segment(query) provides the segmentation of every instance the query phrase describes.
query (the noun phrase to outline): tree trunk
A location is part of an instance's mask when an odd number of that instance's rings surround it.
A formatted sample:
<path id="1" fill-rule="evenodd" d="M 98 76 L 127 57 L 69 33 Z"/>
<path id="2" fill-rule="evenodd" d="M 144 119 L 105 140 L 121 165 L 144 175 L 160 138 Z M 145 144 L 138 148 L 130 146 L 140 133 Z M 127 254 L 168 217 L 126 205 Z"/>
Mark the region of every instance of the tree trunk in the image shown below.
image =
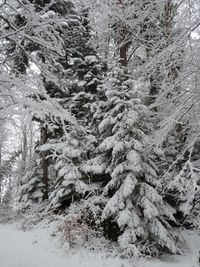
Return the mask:
<path id="1" fill-rule="evenodd" d="M 26 167 L 27 163 L 27 159 L 28 153 L 27 155 L 28 146 L 28 142 L 27 138 L 28 138 L 27 134 L 26 127 L 23 129 L 22 130 L 22 135 L 23 133 L 22 138 L 22 161 L 21 166 L 22 174 L 24 174 L 27 166 Z"/>
<path id="2" fill-rule="evenodd" d="M 45 186 L 45 190 L 43 200 L 48 199 L 48 165 L 47 152 L 42 152 L 42 182 L 43 182 Z M 47 127 L 43 127 L 42 125 L 41 132 L 41 142 L 43 146 L 47 141 L 48 132 Z"/>
<path id="3" fill-rule="evenodd" d="M 124 22 L 120 21 L 119 24 L 119 26 L 117 34 L 117 41 L 119 52 L 120 60 L 120 64 L 123 66 L 127 66 L 128 60 L 128 50 L 127 37 L 128 31 L 127 27 Z M 117 0 L 116 3 L 116 5 L 123 9 L 123 0 Z"/>
<path id="4" fill-rule="evenodd" d="M 172 0 L 166 0 L 166 3 L 164 9 L 164 15 L 163 24 L 165 37 L 166 43 L 166 47 L 168 47 L 172 42 L 172 29 L 173 25 L 174 11 L 174 4 L 173 6 Z"/>

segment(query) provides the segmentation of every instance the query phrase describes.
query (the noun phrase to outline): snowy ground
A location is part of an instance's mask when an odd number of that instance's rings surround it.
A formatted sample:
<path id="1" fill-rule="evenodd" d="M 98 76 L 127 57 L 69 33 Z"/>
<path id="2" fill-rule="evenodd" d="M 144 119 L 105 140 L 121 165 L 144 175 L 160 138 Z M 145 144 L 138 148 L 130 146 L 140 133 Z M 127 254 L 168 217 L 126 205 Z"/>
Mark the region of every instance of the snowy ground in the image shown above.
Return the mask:
<path id="1" fill-rule="evenodd" d="M 59 243 L 55 237 L 50 236 L 48 231 L 45 229 L 35 229 L 31 231 L 25 231 L 14 229 L 13 225 L 0 225 L 0 267 L 101 267 L 105 266 L 114 267 L 121 267 L 124 261 L 125 266 L 134 266 L 125 261 L 109 258 L 106 259 L 102 254 L 89 253 L 83 251 L 79 251 L 75 254 L 70 254 L 65 251 L 62 247 L 59 247 Z"/>
<path id="2" fill-rule="evenodd" d="M 49 229 L 41 228 L 36 228 L 30 231 L 17 230 L 15 226 L 11 225 L 0 225 L 0 267 L 104 267 L 170 267 L 195 267 L 199 266 L 197 262 L 198 254 L 200 247 L 200 236 L 191 232 L 183 233 L 189 244 L 191 252 L 184 256 L 179 256 L 168 258 L 168 260 L 160 261 L 141 259 L 138 263 L 134 260 L 123 260 L 104 257 L 107 254 L 87 252 L 82 249 L 74 253 L 67 253 L 64 248 L 59 246 L 58 238 L 50 235 Z"/>

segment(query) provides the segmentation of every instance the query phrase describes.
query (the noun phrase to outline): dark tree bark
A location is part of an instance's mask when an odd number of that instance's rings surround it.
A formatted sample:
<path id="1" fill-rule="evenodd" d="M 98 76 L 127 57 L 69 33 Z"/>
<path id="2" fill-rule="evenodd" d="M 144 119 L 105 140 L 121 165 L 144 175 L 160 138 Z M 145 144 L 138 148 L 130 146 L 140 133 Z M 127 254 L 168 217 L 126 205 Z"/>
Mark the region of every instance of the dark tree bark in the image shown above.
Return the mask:
<path id="1" fill-rule="evenodd" d="M 117 41 L 119 52 L 120 60 L 120 64 L 123 66 L 127 66 L 128 60 L 128 46 L 127 39 L 128 31 L 127 27 L 124 22 L 120 21 L 119 24 L 117 35 Z M 123 0 L 117 0 L 116 3 L 116 5 L 123 9 Z"/>
<path id="2" fill-rule="evenodd" d="M 42 182 L 43 182 L 45 186 L 45 190 L 43 200 L 48 199 L 48 190 L 49 192 L 48 183 L 48 165 L 47 152 L 42 152 Z M 48 130 L 46 126 L 42 126 L 41 129 L 41 142 L 43 146 L 47 141 L 48 135 Z"/>

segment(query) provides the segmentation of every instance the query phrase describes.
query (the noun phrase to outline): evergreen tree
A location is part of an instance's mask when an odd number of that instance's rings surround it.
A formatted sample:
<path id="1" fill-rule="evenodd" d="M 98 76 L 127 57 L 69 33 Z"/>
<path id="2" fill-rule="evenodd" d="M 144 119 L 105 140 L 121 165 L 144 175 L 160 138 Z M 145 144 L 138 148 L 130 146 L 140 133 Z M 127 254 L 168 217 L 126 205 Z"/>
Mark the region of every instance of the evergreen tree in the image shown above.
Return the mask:
<path id="1" fill-rule="evenodd" d="M 63 145 L 67 145 L 65 133 L 68 137 L 68 132 L 72 131 L 70 124 L 63 114 L 69 111 L 78 118 L 83 126 L 89 118 L 91 112 L 95 112 L 94 102 L 96 99 L 96 90 L 100 77 L 100 73 L 104 68 L 94 50 L 89 42 L 91 35 L 86 9 L 80 14 L 72 1 L 42 1 L 30 1 L 32 10 L 44 27 L 30 29 L 26 26 L 25 31 L 26 36 L 30 36 L 30 38 L 19 38 L 20 48 L 17 55 L 16 53 L 18 46 L 15 41 L 9 40 L 10 47 L 9 54 L 14 58 L 13 65 L 13 69 L 16 75 L 25 75 L 28 67 L 32 61 L 33 53 L 41 72 L 40 77 L 40 83 L 41 89 L 39 93 L 34 93 L 32 98 L 39 102 L 40 105 L 46 104 L 53 108 L 52 103 L 62 111 L 60 112 L 54 109 L 51 110 L 51 114 L 49 116 L 49 110 L 42 110 L 42 112 L 35 112 L 34 119 L 41 123 L 41 146 L 50 143 L 51 145 L 54 140 L 57 145 L 62 139 Z M 45 198 L 48 198 L 48 182 L 49 178 L 48 172 L 49 158 L 53 159 L 50 151 L 43 146 L 41 156 L 43 163 L 40 165 L 43 170 L 42 181 L 45 185 Z M 23 6 L 20 6 L 19 13 L 14 18 L 14 23 L 20 28 L 29 23 L 29 16 Z M 82 106 L 83 112 L 77 112 L 78 105 Z M 26 6 L 30 8 L 27 1 Z M 48 26 L 45 26 L 47 22 L 49 22 Z M 38 37 L 38 41 L 34 38 Z M 25 56 L 25 60 L 21 59 Z"/>
<path id="2" fill-rule="evenodd" d="M 84 144 L 85 139 L 84 137 L 85 133 L 83 131 L 78 133 L 70 127 L 70 132 L 65 134 L 60 140 L 55 140 L 51 143 L 49 145 L 52 155 L 54 159 L 54 168 L 56 172 L 56 179 L 54 187 L 50 196 L 51 206 L 53 208 L 64 208 L 69 207 L 72 201 L 80 199 L 86 195 L 90 190 L 88 184 L 87 177 L 84 177 L 80 167 L 82 165 L 82 161 L 87 157 L 87 153 L 86 144 Z"/>
<path id="3" fill-rule="evenodd" d="M 87 10 L 83 9 L 80 17 L 80 21 L 82 26 L 81 31 L 81 36 L 82 36 L 76 44 L 76 53 L 72 54 L 67 76 L 68 84 L 68 92 L 67 97 L 60 98 L 60 103 L 64 109 L 69 110 L 75 117 L 79 125 L 79 130 L 69 123 L 63 125 L 63 134 L 58 138 L 54 140 L 50 140 L 51 147 L 55 161 L 55 169 L 58 176 L 56 180 L 55 187 L 50 197 L 52 207 L 69 206 L 72 200 L 79 199 L 91 190 L 88 185 L 90 177 L 83 171 L 85 162 L 93 155 L 95 147 L 98 141 L 97 131 L 97 127 L 99 120 L 99 106 L 103 95 L 99 92 L 98 88 L 103 82 L 104 73 L 106 70 L 106 64 L 102 62 L 90 42 L 91 34 L 91 30 L 89 24 Z M 52 142 L 55 142 L 54 146 Z"/>
<path id="4" fill-rule="evenodd" d="M 200 168 L 199 161 L 199 139 L 194 136 L 196 136 L 195 131 L 191 142 L 190 130 L 181 125 L 182 133 L 179 132 L 179 137 L 176 130 L 175 133 L 175 138 L 172 133 L 167 139 L 165 146 L 165 153 L 167 157 L 168 167 L 167 171 L 163 175 L 163 185 L 165 194 L 165 198 L 176 210 L 175 216 L 179 224 L 189 226 L 197 226 L 198 222 L 198 216 L 195 216 L 198 214 L 199 196 L 200 189 L 199 186 L 200 182 L 199 177 Z"/>
<path id="5" fill-rule="evenodd" d="M 153 152 L 146 148 L 146 139 L 150 129 L 147 122 L 144 117 L 145 108 L 138 96 L 137 89 L 134 82 L 123 67 L 114 70 L 105 82 L 106 100 L 102 110 L 104 117 L 99 126 L 99 130 L 102 142 L 98 147 L 97 152 L 98 164 L 96 159 L 90 161 L 90 166 L 89 170 L 94 173 L 105 174 L 110 174 L 110 180 L 107 180 L 107 184 L 103 191 L 103 195 L 107 197 L 107 203 L 102 214 L 102 218 L 106 235 L 118 240 L 121 248 L 126 254 L 134 254 L 141 253 L 157 255 L 164 251 L 176 253 L 176 247 L 174 241 L 173 236 L 170 232 L 170 227 L 168 221 L 175 221 L 173 214 L 173 209 L 164 201 L 157 188 L 159 183 Z M 108 232 L 113 232 L 112 224 L 119 229 L 114 237 Z"/>
<path id="6" fill-rule="evenodd" d="M 34 158 L 32 160 L 29 164 L 24 175 L 21 180 L 20 183 L 18 195 L 18 201 L 23 204 L 24 207 L 28 207 L 30 205 L 40 203 L 44 200 L 45 185 L 42 181 L 42 176 L 41 159 L 38 154 L 35 154 Z"/>

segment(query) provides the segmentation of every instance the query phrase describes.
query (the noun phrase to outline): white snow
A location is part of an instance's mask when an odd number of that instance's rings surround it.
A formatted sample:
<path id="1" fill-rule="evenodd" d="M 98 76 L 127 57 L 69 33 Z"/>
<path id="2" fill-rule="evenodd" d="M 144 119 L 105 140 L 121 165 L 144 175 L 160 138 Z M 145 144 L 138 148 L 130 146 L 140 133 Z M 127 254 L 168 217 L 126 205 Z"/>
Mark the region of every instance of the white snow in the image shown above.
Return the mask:
<path id="1" fill-rule="evenodd" d="M 133 259 L 129 260 L 123 260 L 116 258 L 108 257 L 102 252 L 90 252 L 85 249 L 78 249 L 72 253 L 63 249 L 57 237 L 50 234 L 52 229 L 48 229 L 48 227 L 37 227 L 30 231 L 23 231 L 18 229 L 13 225 L 0 225 L 0 266 L 3 267 L 101 267 L 105 266 L 110 267 L 199 267 L 198 257 L 200 246 L 200 237 L 198 234 L 191 231 L 187 231 L 183 233 L 184 238 L 188 241 L 189 247 L 189 251 L 183 256 L 172 256 L 165 259 L 163 261 L 159 260 L 141 259 L 137 261 Z"/>
<path id="2" fill-rule="evenodd" d="M 188 252 L 185 252 L 185 255 L 179 255 L 173 256 L 163 259 L 163 261 L 157 260 L 158 261 L 152 260 L 148 261 L 145 259 L 141 260 L 139 265 L 135 265 L 138 267 L 198 267 L 200 266 L 199 261 L 200 241 L 200 235 L 197 233 L 190 231 L 186 231 L 182 233 L 182 234 L 185 240 L 187 241 L 188 245 Z"/>
<path id="3" fill-rule="evenodd" d="M 94 253 L 79 249 L 76 253 L 70 253 L 63 248 L 56 237 L 51 236 L 49 229 L 41 228 L 37 228 L 30 231 L 26 231 L 18 230 L 12 225 L 0 225 L 0 267 L 104 267 L 122 267 L 123 265 L 129 267 L 133 266 L 127 262 L 129 261 L 123 260 L 110 258 L 106 258 L 102 253 Z"/>

